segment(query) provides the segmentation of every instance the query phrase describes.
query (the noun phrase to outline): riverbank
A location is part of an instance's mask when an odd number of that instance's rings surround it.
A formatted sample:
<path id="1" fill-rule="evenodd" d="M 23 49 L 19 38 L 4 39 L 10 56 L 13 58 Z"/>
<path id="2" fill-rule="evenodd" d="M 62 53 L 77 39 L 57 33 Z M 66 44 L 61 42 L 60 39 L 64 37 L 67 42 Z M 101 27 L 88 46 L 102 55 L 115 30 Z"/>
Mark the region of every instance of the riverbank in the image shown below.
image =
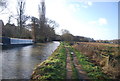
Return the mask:
<path id="1" fill-rule="evenodd" d="M 66 68 L 65 70 L 66 64 L 66 53 L 65 55 L 66 52 L 64 47 L 64 43 L 61 43 L 60 45 L 55 51 L 48 59 L 41 63 L 37 66 L 36 65 L 34 72 L 33 70 L 32 79 L 39 79 L 37 80 L 46 79 L 64 79 L 66 74 Z"/>
<path id="2" fill-rule="evenodd" d="M 33 72 L 31 79 L 43 80 L 44 79 L 48 80 L 53 79 L 84 79 L 88 80 L 93 79 L 91 80 L 96 79 L 108 79 L 108 77 L 102 72 L 101 67 L 100 67 L 96 65 L 91 62 L 90 63 L 90 59 L 84 55 L 79 52 L 79 51 L 75 49 L 71 46 L 68 44 L 70 43 L 62 42 L 60 45 L 55 51 L 48 59 L 36 66 Z"/>

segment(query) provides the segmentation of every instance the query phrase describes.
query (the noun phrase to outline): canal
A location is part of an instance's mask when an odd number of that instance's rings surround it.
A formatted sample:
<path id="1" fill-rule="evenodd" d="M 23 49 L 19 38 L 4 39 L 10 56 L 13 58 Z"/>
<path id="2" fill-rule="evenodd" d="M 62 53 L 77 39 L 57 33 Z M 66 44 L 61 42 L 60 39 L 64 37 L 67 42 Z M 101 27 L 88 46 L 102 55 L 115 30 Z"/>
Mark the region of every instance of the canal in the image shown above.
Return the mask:
<path id="1" fill-rule="evenodd" d="M 40 63 L 47 59 L 54 51 L 59 45 L 61 43 L 57 42 L 51 42 L 49 43 L 43 43 L 35 45 L 31 45 L 22 47 L 18 47 L 7 49 L 2 50 L 2 79 L 30 79 L 30 77 L 32 73 L 35 66 Z"/>

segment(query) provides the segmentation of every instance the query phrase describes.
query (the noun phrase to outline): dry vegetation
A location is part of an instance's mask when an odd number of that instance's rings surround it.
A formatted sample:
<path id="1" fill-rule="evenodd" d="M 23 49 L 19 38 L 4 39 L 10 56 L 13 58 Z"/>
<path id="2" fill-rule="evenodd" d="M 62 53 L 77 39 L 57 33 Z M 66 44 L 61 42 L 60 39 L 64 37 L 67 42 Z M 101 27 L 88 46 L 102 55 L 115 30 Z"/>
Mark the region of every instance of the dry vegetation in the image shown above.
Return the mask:
<path id="1" fill-rule="evenodd" d="M 83 55 L 84 54 L 89 57 L 90 61 L 97 65 L 100 65 L 98 66 L 102 67 L 102 71 L 113 79 L 118 78 L 120 77 L 120 72 L 119 70 L 120 66 L 119 61 L 120 63 L 120 55 L 119 51 L 120 53 L 119 49 L 120 51 L 120 46 L 116 44 L 112 44 L 98 43 L 83 42 L 79 42 L 77 43 L 76 43 L 73 47 L 80 51 Z"/>

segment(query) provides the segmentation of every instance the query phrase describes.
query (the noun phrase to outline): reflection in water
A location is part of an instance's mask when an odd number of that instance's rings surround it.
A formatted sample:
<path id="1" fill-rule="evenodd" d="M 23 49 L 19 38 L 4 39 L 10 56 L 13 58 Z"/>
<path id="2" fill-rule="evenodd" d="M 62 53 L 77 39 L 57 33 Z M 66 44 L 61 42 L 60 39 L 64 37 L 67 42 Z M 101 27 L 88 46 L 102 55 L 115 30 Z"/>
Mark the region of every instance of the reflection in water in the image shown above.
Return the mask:
<path id="1" fill-rule="evenodd" d="M 36 65 L 48 58 L 57 47 L 58 45 L 59 47 L 59 42 L 53 42 L 51 43 L 42 44 L 36 45 L 32 45 L 23 47 L 19 47 L 11 49 L 3 50 L 2 53 L 2 78 L 5 79 L 29 79 L 35 66 Z"/>

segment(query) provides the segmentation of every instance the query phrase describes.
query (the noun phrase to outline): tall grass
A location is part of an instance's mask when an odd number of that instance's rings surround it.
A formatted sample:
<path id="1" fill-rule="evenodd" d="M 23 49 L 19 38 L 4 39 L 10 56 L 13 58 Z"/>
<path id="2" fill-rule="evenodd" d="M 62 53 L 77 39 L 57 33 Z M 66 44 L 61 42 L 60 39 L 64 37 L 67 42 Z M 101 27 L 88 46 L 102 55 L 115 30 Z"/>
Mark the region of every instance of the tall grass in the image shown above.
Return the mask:
<path id="1" fill-rule="evenodd" d="M 120 76 L 120 71 L 118 70 L 120 67 L 120 63 L 119 65 L 120 59 L 120 51 L 119 53 L 120 47 L 116 44 L 112 44 L 96 43 L 90 43 L 80 42 L 82 43 L 78 43 L 72 47 L 74 47 L 74 48 L 80 51 L 80 52 L 90 58 L 88 59 L 91 59 L 91 63 L 92 62 L 96 65 L 100 65 L 98 66 L 102 67 L 102 71 L 106 74 L 108 75 L 113 79 L 119 78 Z"/>

